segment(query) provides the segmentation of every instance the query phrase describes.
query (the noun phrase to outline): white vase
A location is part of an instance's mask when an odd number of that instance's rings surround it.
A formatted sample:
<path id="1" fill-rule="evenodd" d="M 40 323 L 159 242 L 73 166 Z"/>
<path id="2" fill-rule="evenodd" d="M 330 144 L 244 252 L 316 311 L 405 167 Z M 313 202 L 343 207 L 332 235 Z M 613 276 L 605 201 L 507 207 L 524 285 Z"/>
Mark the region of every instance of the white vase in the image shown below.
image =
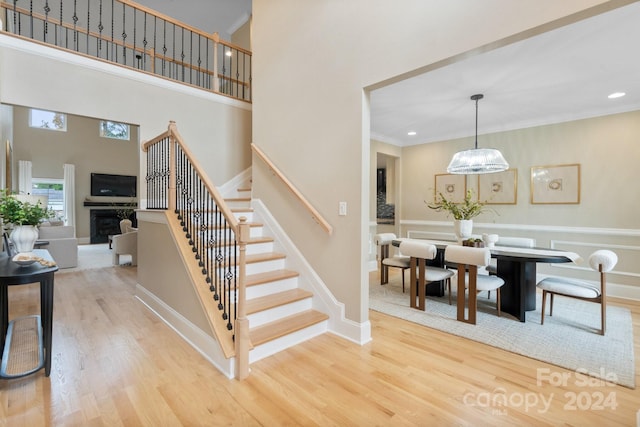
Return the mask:
<path id="1" fill-rule="evenodd" d="M 472 234 L 473 220 L 454 220 L 454 228 L 457 239 L 460 241 L 470 238 Z"/>
<path id="2" fill-rule="evenodd" d="M 23 253 L 32 252 L 34 248 L 34 245 L 39 235 L 37 227 L 32 225 L 15 225 L 10 235 L 10 238 L 13 243 L 15 251 L 18 253 Z"/>

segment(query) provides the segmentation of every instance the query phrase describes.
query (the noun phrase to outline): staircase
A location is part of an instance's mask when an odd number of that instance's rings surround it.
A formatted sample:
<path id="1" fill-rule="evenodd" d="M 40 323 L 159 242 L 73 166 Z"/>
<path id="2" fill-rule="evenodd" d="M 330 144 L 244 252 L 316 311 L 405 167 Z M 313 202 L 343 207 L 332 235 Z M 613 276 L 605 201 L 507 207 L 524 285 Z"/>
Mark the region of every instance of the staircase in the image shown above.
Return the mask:
<path id="1" fill-rule="evenodd" d="M 264 235 L 265 228 L 254 215 L 251 205 L 251 188 L 238 188 L 238 197 L 226 198 L 225 201 L 237 218 L 245 217 L 251 228 L 250 238 L 246 252 L 246 307 L 250 328 L 250 339 L 253 346 L 249 356 L 250 363 L 323 333 L 327 331 L 328 315 L 313 309 L 313 294 L 299 287 L 299 273 L 286 268 L 286 254 L 274 250 L 277 245 L 271 237 Z"/>

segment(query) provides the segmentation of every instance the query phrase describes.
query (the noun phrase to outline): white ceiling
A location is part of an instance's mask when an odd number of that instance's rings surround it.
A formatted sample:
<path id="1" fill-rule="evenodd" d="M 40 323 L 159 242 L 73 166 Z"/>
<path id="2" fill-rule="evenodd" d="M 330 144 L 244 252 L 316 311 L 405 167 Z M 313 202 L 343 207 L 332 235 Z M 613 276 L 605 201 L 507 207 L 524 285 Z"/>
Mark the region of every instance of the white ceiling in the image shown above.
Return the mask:
<path id="1" fill-rule="evenodd" d="M 434 71 L 375 90 L 371 95 L 371 138 L 396 145 L 404 146 L 471 136 L 475 133 L 475 102 L 470 100 L 470 96 L 477 93 L 485 94 L 478 104 L 478 134 L 482 134 L 541 125 L 640 109 L 640 3 L 635 3 L 547 33 L 460 61 Z M 606 97 L 616 91 L 626 92 L 626 96 L 611 100 Z M 417 136 L 407 136 L 408 130 L 417 132 Z M 478 146 L 482 148 L 482 141 L 479 137 Z"/>
<path id="2" fill-rule="evenodd" d="M 376 90 L 371 93 L 371 135 L 374 139 L 400 146 L 405 146 L 471 136 L 475 133 L 475 104 L 469 97 L 477 92 L 485 95 L 478 105 L 478 134 L 483 134 L 573 120 L 640 109 L 640 1 L 627 6 L 485 53 L 474 56 L 424 74 Z M 138 2 L 207 32 L 216 32 L 229 41 L 230 34 L 247 21 L 251 14 L 251 0 L 136 0 Z M 607 95 L 618 91 L 626 92 L 626 96 L 613 100 L 607 99 Z M 407 131 L 415 131 L 418 135 L 408 136 Z M 477 142 L 482 148 L 482 138 Z"/>
<path id="3" fill-rule="evenodd" d="M 218 32 L 222 39 L 229 41 L 231 34 L 247 21 L 251 15 L 252 5 L 252 0 L 136 0 L 136 2 L 208 33 Z"/>

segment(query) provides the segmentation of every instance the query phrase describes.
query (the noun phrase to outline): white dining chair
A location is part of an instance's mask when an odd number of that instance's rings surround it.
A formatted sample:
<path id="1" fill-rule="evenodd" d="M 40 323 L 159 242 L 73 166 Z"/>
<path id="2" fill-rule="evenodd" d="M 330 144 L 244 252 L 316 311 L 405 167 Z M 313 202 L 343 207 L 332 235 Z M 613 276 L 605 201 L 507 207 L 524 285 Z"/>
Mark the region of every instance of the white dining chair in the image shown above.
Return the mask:
<path id="1" fill-rule="evenodd" d="M 455 273 L 450 269 L 434 266 L 427 266 L 425 261 L 434 259 L 437 254 L 437 250 L 436 246 L 425 241 L 405 240 L 400 243 L 400 251 L 404 254 L 410 257 L 410 306 L 425 311 L 426 289 L 427 284 L 433 282 L 446 281 L 449 297 L 449 303 L 451 306 L 451 278 Z"/>
<path id="2" fill-rule="evenodd" d="M 480 248 L 452 245 L 448 245 L 445 249 L 445 261 L 457 264 L 458 273 L 457 290 L 457 319 L 466 323 L 476 324 L 477 304 L 477 293 L 483 291 L 496 291 L 497 311 L 499 317 L 501 314 L 500 288 L 504 285 L 504 280 L 499 277 L 484 274 L 478 275 L 478 267 L 485 267 L 490 263 L 491 255 L 489 248 Z M 469 289 L 468 308 L 468 316 L 465 316 L 466 300 L 466 289 Z"/>
<path id="3" fill-rule="evenodd" d="M 394 233 L 381 233 L 375 235 L 374 238 L 375 243 L 379 248 L 380 270 L 380 285 L 384 285 L 388 283 L 389 277 L 389 267 L 400 268 L 402 277 L 402 288 L 404 294 L 405 288 L 405 270 L 410 267 L 410 260 L 409 256 L 399 255 L 392 256 L 390 250 L 393 240 L 398 239 Z"/>
<path id="4" fill-rule="evenodd" d="M 499 236 L 497 241 L 495 243 L 496 246 L 505 246 L 516 247 L 531 248 L 535 247 L 536 240 L 532 238 L 519 237 Z M 495 259 L 491 259 L 490 263 L 486 267 L 487 272 L 492 275 L 497 275 L 497 263 Z"/>
<path id="5" fill-rule="evenodd" d="M 559 295 L 601 304 L 601 322 L 600 335 L 604 335 L 606 328 L 606 273 L 612 270 L 616 265 L 618 260 L 617 256 L 613 251 L 607 250 L 597 250 L 590 255 L 589 262 L 590 267 L 600 273 L 600 286 L 597 286 L 587 281 L 571 278 L 554 276 L 548 277 L 540 281 L 537 285 L 542 291 L 541 325 L 544 325 L 546 298 L 549 293 L 550 297 L 550 307 L 549 316 L 553 316 L 553 309 L 554 295 Z"/>

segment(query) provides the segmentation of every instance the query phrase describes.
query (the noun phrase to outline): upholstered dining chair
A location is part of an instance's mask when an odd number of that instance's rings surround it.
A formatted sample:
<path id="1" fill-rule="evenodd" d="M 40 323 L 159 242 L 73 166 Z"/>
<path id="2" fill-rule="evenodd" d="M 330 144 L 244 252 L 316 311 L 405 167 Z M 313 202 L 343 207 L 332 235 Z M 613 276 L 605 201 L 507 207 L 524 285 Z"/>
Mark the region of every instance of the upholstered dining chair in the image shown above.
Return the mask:
<path id="1" fill-rule="evenodd" d="M 388 283 L 389 275 L 389 267 L 400 268 L 402 276 L 402 288 L 404 294 L 405 288 L 404 271 L 410 267 L 410 259 L 408 256 L 400 255 L 391 256 L 390 247 L 393 241 L 398 237 L 393 233 L 381 233 L 375 235 L 374 239 L 375 243 L 379 248 L 380 266 L 380 285 L 384 285 Z"/>
<path id="2" fill-rule="evenodd" d="M 542 291 L 541 325 L 544 325 L 546 298 L 548 293 L 550 296 L 550 308 L 549 315 L 552 316 L 553 312 L 553 307 L 554 295 L 559 295 L 597 303 L 601 305 L 601 324 L 600 335 L 604 335 L 606 328 L 606 273 L 612 270 L 616 265 L 618 260 L 617 256 L 613 251 L 607 250 L 597 250 L 590 255 L 589 262 L 590 267 L 600 273 L 600 286 L 594 286 L 591 282 L 571 278 L 552 276 L 541 280 L 537 285 Z"/>
<path id="3" fill-rule="evenodd" d="M 495 245 L 500 246 L 508 246 L 515 247 L 532 248 L 536 245 L 536 240 L 532 238 L 518 237 L 499 236 L 497 242 L 496 240 Z M 486 267 L 487 272 L 492 275 L 497 275 L 497 264 L 495 259 L 491 259 L 490 263 Z"/>
<path id="4" fill-rule="evenodd" d="M 425 311 L 426 285 L 431 282 L 446 281 L 449 297 L 449 304 L 451 304 L 451 278 L 455 273 L 451 270 L 445 268 L 433 266 L 426 266 L 426 260 L 432 260 L 436 257 L 437 249 L 435 245 L 425 242 L 409 240 L 405 240 L 400 243 L 400 249 L 403 254 L 410 257 L 410 267 L 411 271 L 410 278 L 410 306 Z"/>
<path id="5" fill-rule="evenodd" d="M 490 263 L 491 255 L 489 248 L 483 248 L 469 247 L 454 245 L 448 245 L 445 250 L 445 261 L 457 264 L 458 273 L 457 290 L 457 320 L 473 324 L 476 324 L 477 304 L 477 293 L 483 291 L 491 291 L 496 290 L 497 294 L 496 298 L 498 317 L 501 313 L 500 308 L 500 289 L 504 284 L 504 280 L 496 276 L 482 274 L 478 275 L 478 267 L 485 267 Z M 466 296 L 466 289 L 469 289 L 468 308 L 468 316 L 465 318 Z"/>

